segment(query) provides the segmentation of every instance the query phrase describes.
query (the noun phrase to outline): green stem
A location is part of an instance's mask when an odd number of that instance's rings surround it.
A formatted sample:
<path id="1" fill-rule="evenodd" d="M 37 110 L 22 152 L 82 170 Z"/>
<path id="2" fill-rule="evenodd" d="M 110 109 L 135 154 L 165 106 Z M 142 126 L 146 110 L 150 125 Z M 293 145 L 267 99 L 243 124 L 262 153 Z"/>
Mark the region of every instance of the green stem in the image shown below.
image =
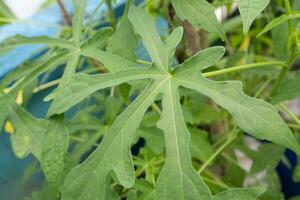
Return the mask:
<path id="1" fill-rule="evenodd" d="M 223 69 L 215 71 L 203 73 L 202 75 L 206 77 L 211 77 L 228 73 L 236 72 L 245 70 L 249 69 L 265 67 L 269 67 L 278 66 L 284 68 L 286 68 L 286 64 L 284 62 L 276 61 L 272 61 L 270 62 L 264 62 L 251 64 L 247 64 L 233 67 Z"/>
<path id="2" fill-rule="evenodd" d="M 162 115 L 162 112 L 158 105 L 155 103 L 154 102 L 151 106 L 154 111 L 155 111 L 160 115 Z"/>
<path id="3" fill-rule="evenodd" d="M 257 98 L 262 94 L 265 89 L 269 84 L 271 82 L 272 78 L 268 78 L 266 82 L 261 86 L 255 94 L 254 97 Z"/>
<path id="4" fill-rule="evenodd" d="M 198 174 L 200 174 L 215 160 L 229 145 L 237 138 L 238 134 L 238 129 L 236 128 L 234 128 L 228 136 L 227 141 L 217 149 L 217 151 L 204 163 L 198 171 Z"/>
<path id="5" fill-rule="evenodd" d="M 296 115 L 291 111 L 283 104 L 281 104 L 283 103 L 279 104 L 279 108 L 280 108 L 290 116 L 294 121 L 295 122 L 299 125 L 300 125 L 300 120 L 297 115 Z"/>
<path id="6" fill-rule="evenodd" d="M 287 14 L 290 15 L 292 14 L 292 11 L 289 0 L 284 0 L 284 4 L 286 9 Z M 290 34 L 291 33 L 293 33 L 294 29 L 292 20 L 291 22 L 290 20 L 288 23 L 289 27 Z"/>
<path id="7" fill-rule="evenodd" d="M 106 2 L 109 12 L 109 21 L 110 21 L 113 28 L 115 29 L 116 27 L 116 19 L 114 11 L 112 4 L 112 0 L 106 0 Z"/>
<path id="8" fill-rule="evenodd" d="M 282 68 L 280 73 L 277 78 L 275 83 L 270 93 L 270 96 L 273 96 L 278 90 L 281 84 L 292 67 L 295 59 L 294 52 L 294 50 L 292 50 L 292 54 L 289 59 L 286 65 L 287 67 Z"/>
<path id="9" fill-rule="evenodd" d="M 300 125 L 294 124 L 289 124 L 287 125 L 291 128 L 298 129 L 300 130 Z"/>

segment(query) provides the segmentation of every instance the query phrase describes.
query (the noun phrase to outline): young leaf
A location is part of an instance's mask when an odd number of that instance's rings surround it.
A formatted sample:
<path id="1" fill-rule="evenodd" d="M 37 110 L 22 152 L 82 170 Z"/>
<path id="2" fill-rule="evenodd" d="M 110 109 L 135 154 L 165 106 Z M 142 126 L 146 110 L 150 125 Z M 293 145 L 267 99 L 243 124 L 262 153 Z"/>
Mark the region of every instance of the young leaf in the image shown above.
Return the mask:
<path id="1" fill-rule="evenodd" d="M 244 34 L 248 33 L 249 29 L 253 22 L 261 13 L 267 6 L 269 4 L 270 0 L 239 0 L 238 3 L 239 12 L 240 12 L 242 18 L 243 24 L 243 28 Z"/>
<path id="2" fill-rule="evenodd" d="M 175 9 L 177 15 L 183 20 L 187 20 L 192 24 L 200 28 L 204 28 L 206 30 L 211 33 L 213 33 L 224 39 L 225 37 L 225 33 L 222 27 L 217 20 L 215 13 L 215 8 L 209 3 L 205 0 L 184 0 L 186 1 L 178 0 L 171 0 L 171 2 Z"/>
<path id="3" fill-rule="evenodd" d="M 228 190 L 221 193 L 215 196 L 214 196 L 213 200 L 252 200 L 256 199 L 263 194 L 266 190 L 264 187 L 257 187 L 255 188 L 250 188 L 232 189 Z"/>
<path id="4" fill-rule="evenodd" d="M 51 186 L 55 187 L 59 187 L 60 184 L 63 177 L 64 167 L 65 167 L 64 163 L 64 159 L 66 154 L 68 150 L 69 142 L 69 134 L 63 123 L 63 119 L 60 117 L 53 117 L 49 122 L 46 130 L 45 131 L 45 135 L 43 139 L 43 142 L 41 154 L 41 167 L 45 175 L 47 181 Z"/>

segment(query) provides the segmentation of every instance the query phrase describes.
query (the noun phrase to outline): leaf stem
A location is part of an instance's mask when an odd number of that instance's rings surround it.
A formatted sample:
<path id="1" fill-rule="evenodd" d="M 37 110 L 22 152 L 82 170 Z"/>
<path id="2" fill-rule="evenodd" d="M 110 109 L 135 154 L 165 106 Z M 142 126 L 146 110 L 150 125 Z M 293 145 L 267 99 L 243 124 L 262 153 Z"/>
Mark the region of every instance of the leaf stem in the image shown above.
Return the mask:
<path id="1" fill-rule="evenodd" d="M 203 73 L 202 75 L 206 77 L 213 77 L 219 75 L 235 72 L 241 71 L 249 69 L 265 67 L 269 67 L 278 66 L 284 68 L 286 68 L 286 64 L 284 62 L 278 61 L 273 61 L 269 62 L 264 62 L 251 64 L 247 64 L 233 67 L 231 67 L 223 69 L 210 72 Z"/>
<path id="2" fill-rule="evenodd" d="M 217 151 L 204 163 L 198 171 L 198 174 L 201 174 L 208 166 L 209 165 L 223 152 L 225 148 L 226 148 L 237 138 L 238 134 L 239 133 L 237 128 L 234 128 L 230 133 L 228 136 L 227 141 L 217 149 Z"/>

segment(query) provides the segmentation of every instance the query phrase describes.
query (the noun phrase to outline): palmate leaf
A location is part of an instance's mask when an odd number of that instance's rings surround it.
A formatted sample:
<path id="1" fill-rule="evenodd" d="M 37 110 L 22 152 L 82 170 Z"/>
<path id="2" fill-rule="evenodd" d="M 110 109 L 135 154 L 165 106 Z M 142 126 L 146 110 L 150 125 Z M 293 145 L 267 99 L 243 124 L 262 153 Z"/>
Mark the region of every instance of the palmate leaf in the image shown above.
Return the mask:
<path id="1" fill-rule="evenodd" d="M 261 13 L 267 6 L 269 4 L 270 0 L 238 0 L 238 4 L 239 12 L 240 12 L 243 23 L 243 30 L 245 34 L 248 32 L 253 22 Z"/>
<path id="2" fill-rule="evenodd" d="M 189 151 L 190 135 L 183 118 L 179 96 L 179 86 L 193 89 L 211 98 L 231 113 L 238 125 L 248 133 L 262 139 L 266 139 L 290 148 L 299 153 L 299 146 L 291 132 L 277 113 L 273 106 L 261 100 L 249 97 L 242 92 L 241 83 L 236 81 L 218 82 L 206 79 L 200 75 L 200 71 L 216 63 L 224 55 L 224 47 L 215 47 L 206 49 L 172 70 L 170 66 L 176 45 L 180 42 L 181 28 L 177 29 L 163 42 L 155 29 L 155 24 L 147 14 L 135 7 L 130 7 L 129 18 L 136 31 L 141 37 L 153 61 L 153 68 L 143 70 L 153 70 L 154 73 L 139 77 L 137 73 L 137 79 L 152 79 L 148 86 L 124 111 L 115 121 L 99 146 L 82 164 L 72 170 L 66 178 L 62 195 L 62 200 L 90 199 L 97 200 L 110 199 L 113 194 L 110 185 L 113 172 L 118 182 L 126 188 L 133 187 L 135 177 L 130 150 L 131 144 L 143 116 L 148 108 L 156 99 L 158 95 L 162 93 L 163 113 L 157 127 L 164 131 L 166 147 L 166 160 L 158 179 L 155 197 L 156 200 L 191 199 L 223 199 L 229 195 L 233 198 L 242 191 L 244 199 L 256 198 L 263 190 L 257 189 L 248 191 L 239 189 L 230 190 L 218 196 L 213 197 L 208 188 L 193 168 Z M 75 97 L 70 94 L 72 99 L 80 97 L 81 101 L 93 92 L 105 87 L 109 87 L 122 82 L 128 81 L 123 77 L 129 70 L 131 62 L 123 58 L 106 53 L 100 50 L 95 54 L 92 49 L 85 49 L 85 54 L 100 59 L 107 59 L 103 62 L 106 67 L 115 72 L 102 75 L 92 76 L 79 74 L 73 77 L 80 77 L 79 81 L 80 89 Z M 110 83 L 106 85 L 104 80 L 102 87 L 100 78 L 111 77 Z M 65 110 L 74 105 L 66 103 Z M 69 86 L 73 87 L 77 85 L 72 80 Z M 99 86 L 92 81 L 95 76 Z M 109 60 L 104 55 L 109 55 Z M 121 61 L 118 67 L 117 62 Z M 120 64 L 124 63 L 125 67 Z"/>

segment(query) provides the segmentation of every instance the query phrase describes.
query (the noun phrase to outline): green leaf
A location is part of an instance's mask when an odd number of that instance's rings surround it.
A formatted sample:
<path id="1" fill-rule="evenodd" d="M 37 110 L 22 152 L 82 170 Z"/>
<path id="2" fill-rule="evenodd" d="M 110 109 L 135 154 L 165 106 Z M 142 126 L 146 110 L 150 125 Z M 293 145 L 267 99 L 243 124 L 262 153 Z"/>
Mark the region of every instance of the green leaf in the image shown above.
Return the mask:
<path id="1" fill-rule="evenodd" d="M 21 45 L 34 44 L 43 44 L 48 46 L 46 47 L 51 47 L 56 46 L 67 49 L 74 49 L 75 47 L 73 43 L 66 40 L 59 39 L 46 37 L 47 36 L 30 37 L 26 37 L 21 35 L 17 35 L 7 39 L 3 42 L 0 45 L 0 51 L 6 51 L 10 50 L 10 49 Z"/>
<path id="2" fill-rule="evenodd" d="M 100 62 L 111 72 L 116 72 L 124 70 L 128 68 L 135 67 L 139 66 L 134 62 L 128 60 L 122 57 L 100 50 L 93 48 L 85 48 L 81 50 L 81 53 L 83 56 L 90 57 Z"/>
<path id="3" fill-rule="evenodd" d="M 84 42 L 84 43 L 82 47 L 83 48 L 99 49 L 103 49 L 106 45 L 113 32 L 113 29 L 109 27 L 105 28 L 103 28 L 96 32 L 91 38 Z"/>
<path id="4" fill-rule="evenodd" d="M 278 164 L 282 157 L 284 153 L 285 149 L 281 146 L 276 145 L 272 144 L 263 144 L 259 147 L 259 151 L 258 151 L 256 156 L 253 159 L 253 163 L 251 167 L 251 172 L 254 173 L 258 173 L 264 170 L 265 170 L 266 166 L 267 166 L 270 168 L 275 168 Z"/>
<path id="5" fill-rule="evenodd" d="M 249 30 L 253 22 L 269 4 L 270 0 L 239 0 L 238 3 L 239 12 L 240 12 L 243 23 L 243 28 L 244 34 L 248 33 Z"/>
<path id="6" fill-rule="evenodd" d="M 41 155 L 43 143 L 44 136 L 44 132 L 47 125 L 47 122 L 43 120 L 37 119 L 30 115 L 25 109 L 15 103 L 10 109 L 9 118 L 12 123 L 15 130 L 11 137 L 13 147 L 14 151 L 18 157 L 22 158 L 26 157 L 30 152 L 39 160 L 41 160 Z"/>
<path id="7" fill-rule="evenodd" d="M 73 39 L 76 46 L 79 47 L 80 45 L 81 38 L 82 32 L 83 23 L 85 14 L 85 9 L 87 4 L 87 0 L 72 0 L 74 9 L 74 12 L 72 21 L 73 35 Z"/>
<path id="8" fill-rule="evenodd" d="M 271 31 L 272 35 L 273 45 L 273 49 L 276 59 L 282 61 L 286 61 L 290 55 L 289 48 L 288 50 L 289 38 L 288 25 L 288 23 L 286 22 L 276 27 Z"/>
<path id="9" fill-rule="evenodd" d="M 191 140 L 190 149 L 192 157 L 194 157 L 200 159 L 201 161 L 205 161 L 209 159 L 213 154 L 213 148 L 211 144 L 209 143 L 205 137 L 206 132 L 200 129 L 196 128 L 189 128 L 189 130 L 191 134 Z"/>
<path id="10" fill-rule="evenodd" d="M 96 75 L 77 74 L 70 79 L 69 83 L 63 87 L 62 86 L 58 92 L 52 93 L 51 97 L 55 99 L 50 108 L 48 112 L 50 116 L 51 115 L 56 114 L 60 114 L 68 110 L 73 106 L 77 104 L 93 93 L 101 89 L 112 87 L 132 80 L 145 79 L 150 78 L 161 77 L 158 71 L 154 69 L 130 68 L 131 69 L 121 71 L 121 72 L 112 73 Z"/>
<path id="11" fill-rule="evenodd" d="M 162 153 L 163 153 L 165 145 L 164 146 L 163 138 L 163 134 L 161 130 L 156 128 L 143 128 L 145 127 L 141 128 L 136 132 L 136 136 L 144 138 L 146 142 L 145 147 L 145 148 L 149 148 L 152 152 L 158 155 Z"/>
<path id="12" fill-rule="evenodd" d="M 190 140 L 189 130 L 186 127 L 182 114 L 179 96 L 179 85 L 174 84 L 173 80 L 169 80 L 164 83 L 163 100 L 163 112 L 160 120 L 157 125 L 157 126 L 165 132 L 166 153 L 166 157 L 164 166 L 158 178 L 156 195 L 156 199 L 165 200 L 177 199 L 180 200 L 189 199 L 202 200 L 208 200 L 213 198 L 208 188 L 192 166 L 189 148 Z"/>
<path id="13" fill-rule="evenodd" d="M 288 15 L 281 15 L 281 16 L 274 19 L 270 22 L 265 27 L 258 35 L 257 37 L 258 37 L 269 31 L 282 24 L 288 21 L 289 20 L 297 18 L 300 18 L 300 14 L 292 14 Z"/>
<path id="14" fill-rule="evenodd" d="M 137 193 L 135 191 L 131 190 L 130 190 L 127 195 L 127 200 L 137 200 L 138 198 L 137 197 Z"/>
<path id="15" fill-rule="evenodd" d="M 296 72 L 292 78 L 290 78 L 283 82 L 283 83 L 279 90 L 274 96 L 272 100 L 273 103 L 278 103 L 290 100 L 292 100 L 300 96 L 300 72 Z"/>
<path id="16" fill-rule="evenodd" d="M 213 47 L 205 49 L 199 52 L 189 59 L 187 60 L 182 64 L 176 67 L 173 73 L 178 75 L 184 73 L 186 74 L 191 73 L 200 68 L 203 69 L 208 67 L 214 64 L 219 60 L 222 58 L 225 53 L 225 51 L 224 47 L 216 46 L 217 47 Z"/>
<path id="17" fill-rule="evenodd" d="M 200 65 L 199 69 L 193 69 L 194 71 L 189 70 L 180 72 L 174 76 L 182 86 L 195 90 L 211 98 L 218 104 L 230 112 L 233 117 L 240 128 L 258 138 L 263 140 L 265 139 L 287 147 L 300 154 L 300 147 L 291 131 L 277 112 L 276 108 L 264 101 L 245 95 L 242 90 L 242 84 L 238 81 L 228 81 L 216 82 L 205 78 L 198 74 L 200 69 L 204 70 L 207 67 L 201 67 Z M 197 57 L 201 57 L 201 52 L 184 63 L 179 67 L 184 68 L 187 64 L 186 68 L 190 68 L 191 64 Z"/>
<path id="18" fill-rule="evenodd" d="M 70 88 L 68 87 L 72 80 L 73 75 L 74 76 L 77 65 L 79 61 L 80 55 L 78 52 L 74 52 L 73 55 L 68 62 L 65 69 L 59 85 L 57 89 L 45 98 L 45 102 L 46 101 L 53 99 L 54 99 L 48 111 L 47 115 L 50 116 L 54 115 L 55 114 L 61 114 L 56 110 L 57 104 L 59 104 L 61 100 L 58 97 L 63 98 L 64 94 L 65 88 Z"/>
<path id="19" fill-rule="evenodd" d="M 10 94 L 14 95 L 18 91 L 24 88 L 34 81 L 35 80 L 42 74 L 47 71 L 52 69 L 57 66 L 66 62 L 72 55 L 72 53 L 66 52 L 65 51 L 61 53 L 57 55 L 56 55 L 39 66 L 32 71 L 19 81 L 17 83 L 12 90 L 11 92 L 10 90 Z"/>
<path id="20" fill-rule="evenodd" d="M 45 131 L 45 135 L 43 141 L 42 149 L 41 154 L 41 167 L 45 175 L 47 182 L 54 187 L 58 187 L 61 183 L 64 174 L 64 170 L 65 166 L 64 161 L 65 156 L 68 150 L 69 142 L 69 134 L 66 128 L 63 123 L 63 117 L 59 116 L 60 117 L 54 117 L 49 121 L 47 129 Z"/>
<path id="21" fill-rule="evenodd" d="M 130 104 L 126 110 L 118 117 L 104 138 L 100 145 L 88 158 L 85 162 L 72 170 L 66 178 L 62 195 L 62 200 L 73 200 L 78 199 L 97 200 L 110 199 L 106 196 L 111 194 L 111 191 L 109 183 L 109 174 L 113 171 L 117 177 L 118 181 L 125 187 L 128 188 L 133 186 L 135 177 L 134 172 L 130 150 L 131 142 L 144 114 L 149 106 L 150 106 L 161 89 L 163 82 L 152 82 L 134 102 Z"/>
<path id="22" fill-rule="evenodd" d="M 171 2 L 175 9 L 177 15 L 183 20 L 187 20 L 192 24 L 200 28 L 204 28 L 207 32 L 213 33 L 217 35 L 223 39 L 225 38 L 225 34 L 223 29 L 219 22 L 218 21 L 215 14 L 215 8 L 209 3 L 205 0 L 184 0 L 186 1 L 178 0 L 171 0 Z"/>
<path id="23" fill-rule="evenodd" d="M 136 8 L 137 7 L 131 6 L 129 14 L 129 19 L 134 27 L 136 32 L 142 37 L 143 43 L 151 57 L 154 64 L 162 71 L 167 72 L 171 64 L 172 58 L 174 54 L 174 51 L 179 43 L 181 39 L 183 32 L 182 26 L 174 30 L 174 31 L 166 41 L 166 43 L 163 43 L 156 29 L 155 22 L 153 19 L 140 9 Z"/>
<path id="24" fill-rule="evenodd" d="M 214 196 L 213 200 L 252 200 L 256 199 L 263 194 L 266 190 L 264 187 L 257 187 L 255 188 L 251 188 L 231 189 L 223 192 L 215 196 Z"/>
<path id="25" fill-rule="evenodd" d="M 135 51 L 138 43 L 138 39 L 135 34 L 131 24 L 130 23 L 128 19 L 128 13 L 130 5 L 132 5 L 133 1 L 134 0 L 128 0 L 126 4 L 126 6 L 121 22 L 113 36 L 111 37 L 107 47 L 107 51 L 111 53 L 127 59 L 128 60 L 135 62 L 136 58 Z"/>

